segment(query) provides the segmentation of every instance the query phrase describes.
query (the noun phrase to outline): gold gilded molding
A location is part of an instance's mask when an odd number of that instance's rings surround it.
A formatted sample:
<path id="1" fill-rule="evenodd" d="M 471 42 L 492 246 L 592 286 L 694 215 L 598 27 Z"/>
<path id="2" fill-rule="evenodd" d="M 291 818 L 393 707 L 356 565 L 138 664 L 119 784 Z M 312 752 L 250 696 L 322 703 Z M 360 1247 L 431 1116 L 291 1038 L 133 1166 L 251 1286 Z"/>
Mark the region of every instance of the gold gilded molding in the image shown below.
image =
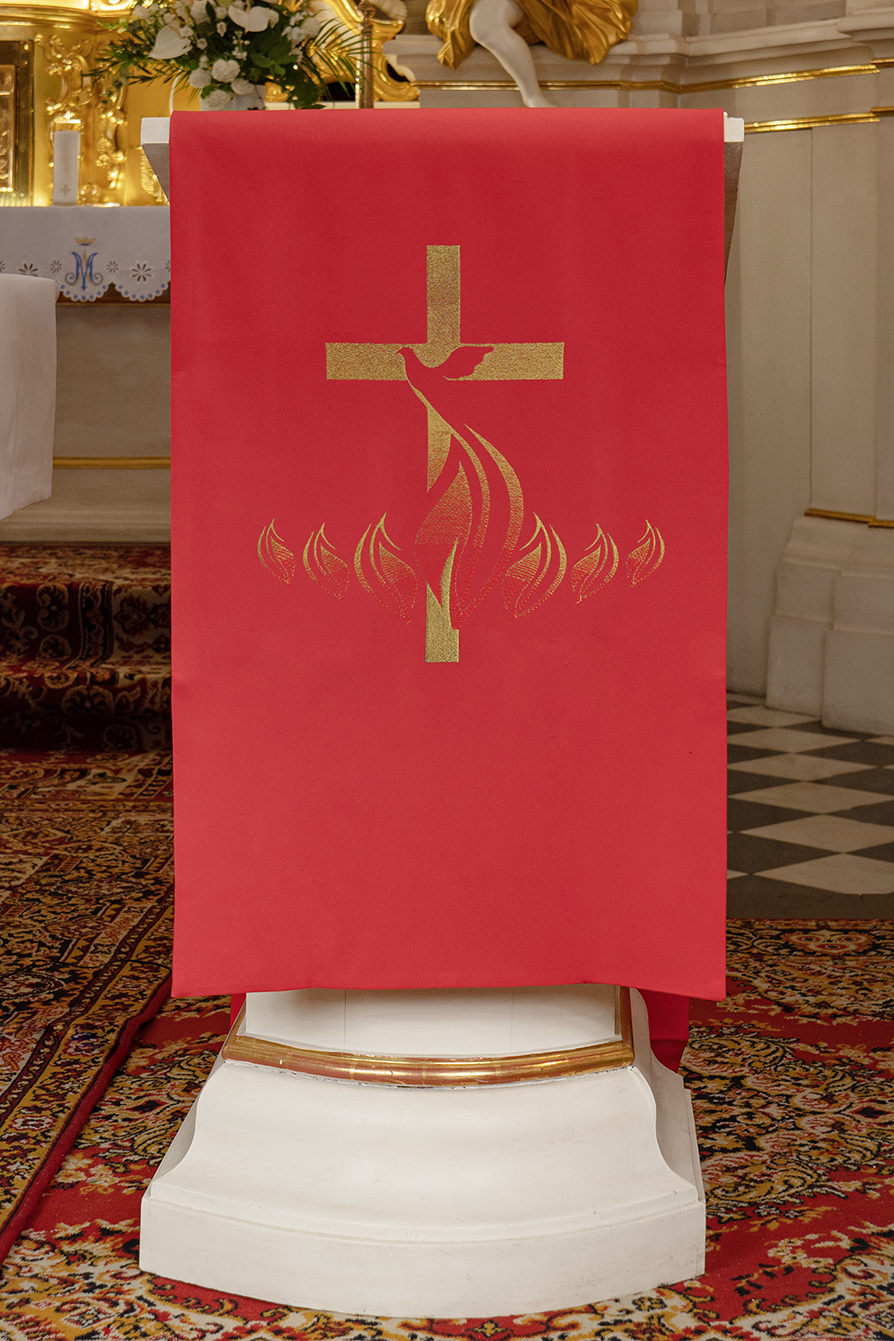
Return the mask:
<path id="1" fill-rule="evenodd" d="M 167 196 L 148 160 L 141 145 L 138 152 L 139 176 L 140 184 L 143 190 L 154 199 L 155 203 L 163 206 L 169 204 Z"/>
<path id="2" fill-rule="evenodd" d="M 0 192 L 12 192 L 14 188 L 16 142 L 16 108 L 15 104 L 16 84 L 16 67 L 11 64 L 0 64 Z"/>
<path id="3" fill-rule="evenodd" d="M 878 114 L 874 109 L 866 112 L 845 113 L 841 114 L 745 123 L 745 133 L 762 133 L 800 130 L 833 125 L 874 123 L 880 119 Z"/>
<path id="4" fill-rule="evenodd" d="M 58 77 L 60 82 L 58 97 L 46 104 L 51 146 L 53 131 L 61 129 L 73 129 L 84 132 L 86 108 L 92 103 L 92 82 L 88 74 L 95 54 L 95 44 L 91 34 L 69 44 L 59 35 L 54 33 L 40 39 L 45 51 L 48 74 Z"/>
<path id="5" fill-rule="evenodd" d="M 244 1005 L 222 1048 L 221 1058 L 331 1079 L 396 1086 L 429 1087 L 463 1087 L 531 1082 L 631 1067 L 635 1059 L 628 988 L 616 988 L 615 1015 L 616 1039 L 579 1048 L 531 1053 L 476 1057 L 394 1056 L 299 1048 L 238 1033 L 246 1018 Z"/>
<path id="6" fill-rule="evenodd" d="M 0 4 L 0 38 L 11 32 L 23 41 L 0 41 L 0 65 L 7 65 L 10 49 L 21 48 L 21 64 L 16 73 L 16 123 L 17 182 L 14 200 L 0 199 L 1 204 L 45 205 L 51 203 L 54 132 L 61 129 L 80 131 L 80 203 L 123 204 L 125 152 L 121 142 L 125 113 L 125 89 L 108 86 L 91 74 L 98 49 L 107 38 L 100 27 L 98 15 L 91 10 L 39 4 L 20 6 Z"/>
<path id="7" fill-rule="evenodd" d="M 45 100 L 47 151 L 51 169 L 53 161 L 53 133 L 58 130 L 77 130 L 81 132 L 81 183 L 77 199 L 80 204 L 121 203 L 125 154 L 119 143 L 120 129 L 126 118 L 124 108 L 125 86 L 115 87 L 93 77 L 91 70 L 103 38 L 100 30 L 74 35 L 68 31 L 37 34 L 36 42 L 44 49 L 47 74 L 59 80 L 57 96 Z"/>
<path id="8" fill-rule="evenodd" d="M 833 77 L 849 77 L 876 74 L 880 61 L 856 65 L 818 68 L 801 71 L 775 72 L 760 75 L 744 76 L 729 80 L 711 81 L 683 86 L 685 92 L 703 92 L 729 88 L 761 87 L 787 84 Z"/>
<path id="9" fill-rule="evenodd" d="M 81 457 L 53 456 L 53 469 L 171 469 L 171 456 L 121 457 Z"/>
<path id="10" fill-rule="evenodd" d="M 33 43 L 29 40 L 4 40 L 0 41 L 0 205 L 27 204 L 30 198 L 32 182 L 32 139 Z"/>
<path id="11" fill-rule="evenodd" d="M 548 89 L 626 89 L 660 90 L 673 93 L 684 91 L 684 86 L 678 86 L 666 81 L 588 80 L 550 80 L 540 79 L 540 87 Z M 454 91 L 474 91 L 517 90 L 515 83 L 509 79 L 473 80 L 416 80 L 417 89 L 436 89 Z"/>
<path id="12" fill-rule="evenodd" d="M 833 77 L 849 77 L 875 74 L 882 67 L 892 62 L 881 60 L 859 65 L 825 67 L 799 71 L 776 72 L 721 80 L 681 83 L 668 80 L 633 80 L 625 79 L 603 80 L 540 80 L 541 87 L 548 89 L 616 89 L 626 91 L 662 91 L 678 96 L 728 89 L 781 85 Z M 417 80 L 415 85 L 420 89 L 433 88 L 462 91 L 516 89 L 512 80 L 504 79 L 463 81 L 444 79 L 431 81 Z"/>
<path id="13" fill-rule="evenodd" d="M 390 20 L 380 13 L 373 19 L 371 39 L 372 53 L 371 64 L 373 100 L 406 102 L 418 100 L 418 86 L 413 82 L 396 79 L 391 72 L 382 48 L 383 43 L 397 36 L 403 26 L 403 21 Z M 335 15 L 337 21 L 353 35 L 360 35 L 362 20 L 360 8 L 353 0 L 328 0 L 328 6 Z"/>
<path id="14" fill-rule="evenodd" d="M 894 528 L 894 519 L 879 519 L 875 516 L 864 514 L 856 514 L 842 511 L 814 508 L 810 508 L 805 511 L 805 516 L 816 517 L 866 525 L 871 527 Z"/>
<path id="15" fill-rule="evenodd" d="M 95 159 L 98 170 L 106 179 L 108 192 L 114 197 L 118 195 L 123 184 L 123 177 L 126 161 L 126 153 L 121 146 L 122 129 L 127 119 L 125 108 L 126 84 L 102 83 L 99 88 L 96 103 L 96 140 Z"/>

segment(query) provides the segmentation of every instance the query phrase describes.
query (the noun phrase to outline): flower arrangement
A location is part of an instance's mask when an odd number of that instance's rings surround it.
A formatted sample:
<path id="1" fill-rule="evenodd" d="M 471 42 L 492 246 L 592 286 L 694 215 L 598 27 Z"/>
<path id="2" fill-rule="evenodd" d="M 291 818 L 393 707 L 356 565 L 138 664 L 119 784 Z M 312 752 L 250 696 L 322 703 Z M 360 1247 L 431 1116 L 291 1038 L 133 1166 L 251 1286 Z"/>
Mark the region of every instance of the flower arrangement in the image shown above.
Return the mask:
<path id="1" fill-rule="evenodd" d="M 264 0 L 256 5 L 247 0 L 221 4 L 214 0 L 154 0 L 136 5 L 122 20 L 104 25 L 117 35 L 102 51 L 95 73 L 138 82 L 160 79 L 186 83 L 199 92 L 203 109 L 224 109 L 246 104 L 263 107 L 263 85 L 272 80 L 284 91 L 290 107 L 313 108 L 327 95 L 326 81 L 351 82 L 354 77 L 354 65 L 342 31 L 332 22 L 324 23 L 311 11 L 309 0 Z"/>

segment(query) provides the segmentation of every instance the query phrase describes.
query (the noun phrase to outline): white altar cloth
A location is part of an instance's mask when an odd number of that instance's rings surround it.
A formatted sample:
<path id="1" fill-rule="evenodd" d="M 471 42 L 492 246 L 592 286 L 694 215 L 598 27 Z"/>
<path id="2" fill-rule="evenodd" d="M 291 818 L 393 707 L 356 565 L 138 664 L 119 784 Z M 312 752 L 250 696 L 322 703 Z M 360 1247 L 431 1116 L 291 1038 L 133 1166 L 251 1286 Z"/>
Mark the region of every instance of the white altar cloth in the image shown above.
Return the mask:
<path id="1" fill-rule="evenodd" d="M 0 211 L 0 273 L 38 276 L 54 280 L 69 299 L 82 302 L 94 301 L 112 286 L 132 301 L 146 301 L 162 294 L 170 283 L 169 209 L 165 207 L 110 207 L 108 206 L 21 207 Z"/>
<path id="2" fill-rule="evenodd" d="M 56 375 L 56 336 L 54 306 L 57 299 L 57 286 L 47 279 L 0 274 L 0 518 L 29 504 L 51 497 Z"/>

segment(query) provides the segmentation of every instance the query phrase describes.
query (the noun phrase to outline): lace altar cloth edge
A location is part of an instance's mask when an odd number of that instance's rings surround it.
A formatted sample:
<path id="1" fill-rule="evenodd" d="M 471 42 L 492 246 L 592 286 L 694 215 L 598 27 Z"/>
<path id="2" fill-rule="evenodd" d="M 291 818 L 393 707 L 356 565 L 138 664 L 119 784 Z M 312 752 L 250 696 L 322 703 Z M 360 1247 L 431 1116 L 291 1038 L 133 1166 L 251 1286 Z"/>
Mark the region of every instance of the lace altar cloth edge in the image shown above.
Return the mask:
<path id="1" fill-rule="evenodd" d="M 76 302 L 93 302 L 113 286 L 131 301 L 144 302 L 160 296 L 170 285 L 170 208 L 84 206 L 25 206 L 0 212 L 0 273 L 30 275 L 53 279 L 65 296 Z"/>

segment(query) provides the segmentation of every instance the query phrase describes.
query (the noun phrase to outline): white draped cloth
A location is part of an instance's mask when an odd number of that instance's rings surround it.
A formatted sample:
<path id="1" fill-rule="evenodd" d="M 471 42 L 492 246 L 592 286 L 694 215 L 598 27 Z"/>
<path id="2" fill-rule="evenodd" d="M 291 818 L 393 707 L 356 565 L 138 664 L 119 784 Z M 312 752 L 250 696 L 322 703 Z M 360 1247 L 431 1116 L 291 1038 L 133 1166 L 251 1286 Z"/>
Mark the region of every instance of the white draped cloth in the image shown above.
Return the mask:
<path id="1" fill-rule="evenodd" d="M 92 302 L 113 286 L 131 301 L 148 301 L 161 295 L 170 283 L 170 238 L 168 207 L 38 206 L 0 210 L 0 273 L 39 276 L 54 280 L 67 297 L 78 302 Z"/>
<path id="2" fill-rule="evenodd" d="M 55 305 L 59 290 L 51 279 L 0 274 L 0 518 L 23 507 L 51 496 L 56 379 L 56 346 Z"/>

